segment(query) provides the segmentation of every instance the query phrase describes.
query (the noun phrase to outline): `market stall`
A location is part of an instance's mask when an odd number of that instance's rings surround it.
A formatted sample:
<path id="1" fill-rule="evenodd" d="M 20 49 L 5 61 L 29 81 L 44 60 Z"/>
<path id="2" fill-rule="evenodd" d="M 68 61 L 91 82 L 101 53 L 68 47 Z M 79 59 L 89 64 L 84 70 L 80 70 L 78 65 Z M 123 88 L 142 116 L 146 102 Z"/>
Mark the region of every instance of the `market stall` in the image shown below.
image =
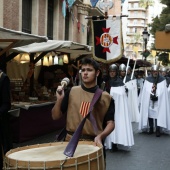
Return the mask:
<path id="1" fill-rule="evenodd" d="M 50 40 L 50 41 L 39 43 L 35 43 L 28 45 L 20 47 L 13 48 L 10 50 L 11 54 L 15 54 L 16 55 L 12 61 L 7 64 L 7 71 L 11 81 L 11 88 L 13 103 L 12 101 L 12 106 L 15 111 L 11 111 L 13 114 L 11 120 L 11 126 L 13 137 L 13 142 L 22 142 L 34 138 L 52 131 L 56 131 L 61 129 L 65 125 L 64 118 L 56 121 L 52 120 L 51 111 L 53 107 L 56 100 L 55 91 L 61 80 L 65 77 L 73 78 L 73 66 L 76 67 L 76 59 L 88 54 L 91 54 L 91 47 L 89 46 L 70 41 L 62 41 Z M 29 56 L 25 62 L 21 62 L 23 54 L 28 54 Z M 65 61 L 64 57 L 65 53 L 67 56 L 67 61 Z M 56 55 L 58 58 L 58 63 L 55 62 Z M 50 63 L 50 57 L 52 57 L 52 61 Z M 18 113 L 15 109 L 19 109 Z M 18 116 L 14 116 L 16 112 Z M 40 64 L 37 63 L 41 60 Z"/>
<path id="2" fill-rule="evenodd" d="M 65 123 L 65 121 L 64 117 L 57 121 L 52 120 L 51 115 L 51 110 L 54 105 L 54 102 L 33 102 L 35 103 L 27 102 L 16 102 L 12 103 L 12 104 L 14 108 L 9 112 L 11 115 L 11 125 L 13 141 L 14 142 L 18 143 L 19 142 L 23 142 L 29 140 L 30 140 L 39 136 L 42 135 L 49 133 L 53 131 L 56 131 L 64 127 Z"/>

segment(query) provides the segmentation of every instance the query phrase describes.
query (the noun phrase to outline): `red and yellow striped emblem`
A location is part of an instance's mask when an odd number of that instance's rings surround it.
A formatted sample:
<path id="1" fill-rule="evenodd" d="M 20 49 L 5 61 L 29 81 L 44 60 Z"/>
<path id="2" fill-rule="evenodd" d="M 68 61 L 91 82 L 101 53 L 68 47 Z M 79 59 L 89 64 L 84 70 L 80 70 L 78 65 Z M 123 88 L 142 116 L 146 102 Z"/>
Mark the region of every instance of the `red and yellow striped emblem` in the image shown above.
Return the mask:
<path id="1" fill-rule="evenodd" d="M 107 48 L 113 43 L 112 37 L 108 34 L 110 33 L 103 33 L 100 38 L 101 46 Z"/>
<path id="2" fill-rule="evenodd" d="M 88 114 L 90 105 L 90 102 L 82 102 L 80 108 L 80 114 L 84 117 Z"/>

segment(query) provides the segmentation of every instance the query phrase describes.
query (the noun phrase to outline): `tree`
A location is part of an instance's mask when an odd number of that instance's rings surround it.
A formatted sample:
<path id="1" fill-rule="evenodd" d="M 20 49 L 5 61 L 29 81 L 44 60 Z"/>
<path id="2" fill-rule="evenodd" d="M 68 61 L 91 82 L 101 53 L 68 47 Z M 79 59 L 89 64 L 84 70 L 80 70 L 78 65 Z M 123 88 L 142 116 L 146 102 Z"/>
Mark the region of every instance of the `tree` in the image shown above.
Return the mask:
<path id="1" fill-rule="evenodd" d="M 150 28 L 150 32 L 155 38 L 156 31 L 164 31 L 165 29 L 165 25 L 170 23 L 170 0 L 161 0 L 161 3 L 166 5 L 166 6 L 162 11 L 159 17 L 157 15 L 156 17 L 152 19 L 152 23 L 150 24 L 149 25 L 151 29 Z M 159 54 L 159 59 L 157 60 L 162 61 L 163 66 L 164 65 L 166 65 L 170 62 L 169 59 L 169 54 L 165 52 L 167 52 L 170 52 L 170 48 L 169 50 L 162 50 L 160 51 L 164 51 L 164 53 Z M 153 48 L 151 49 L 155 49 L 155 45 L 153 43 Z"/>
<path id="2" fill-rule="evenodd" d="M 154 1 L 152 0 L 140 0 L 139 2 L 139 6 L 145 8 L 147 10 L 150 5 L 151 7 L 154 3 Z"/>
<path id="3" fill-rule="evenodd" d="M 161 0 L 161 3 L 166 5 L 169 6 L 170 6 L 170 1 L 168 0 Z"/>
<path id="4" fill-rule="evenodd" d="M 139 6 L 143 8 L 145 8 L 146 11 L 147 11 L 147 10 L 149 6 L 153 6 L 154 2 L 153 0 L 140 0 L 139 2 Z M 147 15 L 146 17 L 146 12 L 145 13 L 145 17 L 144 28 L 146 25 L 146 19 Z"/>
<path id="5" fill-rule="evenodd" d="M 162 11 L 159 18 L 157 15 L 156 17 L 152 19 L 152 23 L 150 24 L 149 24 L 151 28 L 150 32 L 151 32 L 152 35 L 155 35 L 156 31 L 164 31 L 165 29 L 165 25 L 170 23 L 170 11 L 169 13 L 170 9 L 170 0 L 161 0 L 161 4 L 162 3 L 166 5 L 168 6 L 166 7 L 162 10 Z"/>
<path id="6" fill-rule="evenodd" d="M 159 54 L 158 56 L 158 58 L 159 56 L 158 61 L 162 61 L 162 65 L 167 66 L 169 62 L 169 54 L 164 52 L 164 53 Z"/>
<path id="7" fill-rule="evenodd" d="M 159 17 L 157 15 L 156 17 L 152 19 L 152 24 L 149 24 L 149 26 L 151 29 L 150 28 L 150 33 L 155 37 L 156 30 L 157 31 L 161 31 L 161 29 L 159 28 L 161 24 L 160 21 Z"/>
<path id="8" fill-rule="evenodd" d="M 135 33 L 133 37 L 133 39 L 131 39 L 131 44 L 132 44 L 135 46 L 138 42 L 139 44 L 142 38 L 140 33 Z"/>

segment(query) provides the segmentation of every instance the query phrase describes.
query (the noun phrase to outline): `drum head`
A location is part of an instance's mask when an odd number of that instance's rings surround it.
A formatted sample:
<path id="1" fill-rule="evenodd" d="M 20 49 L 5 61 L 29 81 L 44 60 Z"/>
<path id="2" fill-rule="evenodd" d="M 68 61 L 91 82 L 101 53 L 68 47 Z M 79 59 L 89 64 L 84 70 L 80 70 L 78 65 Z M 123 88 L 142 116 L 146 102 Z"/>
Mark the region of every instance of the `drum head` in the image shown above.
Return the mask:
<path id="1" fill-rule="evenodd" d="M 27 167 L 31 168 L 32 166 L 35 170 L 35 167 L 46 167 L 47 170 L 50 167 L 61 167 L 61 163 L 65 166 L 72 166 L 70 165 L 76 166 L 77 163 L 83 161 L 88 162 L 89 159 L 95 159 L 99 161 L 103 159 L 103 151 L 102 146 L 96 146 L 95 147 L 94 142 L 79 142 L 76 149 L 74 156 L 70 158 L 66 157 L 63 153 L 68 143 L 69 142 L 54 142 L 56 143 L 51 143 L 35 145 L 31 145 L 26 147 L 17 148 L 12 150 L 6 153 L 5 160 L 6 167 L 16 167 L 21 168 Z"/>

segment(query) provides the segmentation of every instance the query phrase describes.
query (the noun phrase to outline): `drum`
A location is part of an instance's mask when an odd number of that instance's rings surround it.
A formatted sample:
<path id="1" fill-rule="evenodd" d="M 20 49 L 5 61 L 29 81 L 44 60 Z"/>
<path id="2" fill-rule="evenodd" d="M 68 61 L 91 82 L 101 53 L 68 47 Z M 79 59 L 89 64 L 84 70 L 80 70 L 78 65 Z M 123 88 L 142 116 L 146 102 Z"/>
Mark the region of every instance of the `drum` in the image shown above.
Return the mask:
<path id="1" fill-rule="evenodd" d="M 27 169 L 29 170 L 33 169 L 40 170 L 48 170 L 46 169 L 55 170 L 104 170 L 105 168 L 103 153 L 103 148 L 101 145 L 97 146 L 94 145 L 94 142 L 82 141 L 80 141 L 77 146 L 76 150 L 73 157 L 66 157 L 63 153 L 68 143 L 69 142 L 59 142 L 49 143 L 34 145 L 26 146 L 13 149 L 6 153 L 4 160 L 4 169 L 7 170 L 12 169 L 23 170 Z"/>

